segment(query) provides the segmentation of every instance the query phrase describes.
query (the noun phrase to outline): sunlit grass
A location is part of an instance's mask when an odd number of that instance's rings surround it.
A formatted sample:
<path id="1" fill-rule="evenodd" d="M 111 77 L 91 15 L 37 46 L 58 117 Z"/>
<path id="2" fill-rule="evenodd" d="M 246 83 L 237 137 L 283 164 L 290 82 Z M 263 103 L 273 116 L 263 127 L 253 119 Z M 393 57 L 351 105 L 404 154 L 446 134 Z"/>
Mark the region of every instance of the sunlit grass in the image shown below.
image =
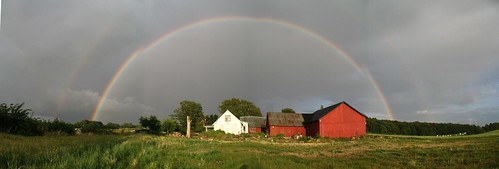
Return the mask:
<path id="1" fill-rule="evenodd" d="M 495 168 L 499 167 L 497 154 L 499 154 L 499 131 L 472 136 L 460 136 L 443 138 L 380 136 L 368 136 L 357 140 L 340 139 L 325 139 L 305 141 L 289 140 L 278 138 L 266 138 L 223 136 L 216 134 L 191 139 L 137 134 L 125 136 L 107 135 L 79 136 L 60 136 L 28 137 L 0 134 L 0 168 L 333 168 L 481 168 Z"/>

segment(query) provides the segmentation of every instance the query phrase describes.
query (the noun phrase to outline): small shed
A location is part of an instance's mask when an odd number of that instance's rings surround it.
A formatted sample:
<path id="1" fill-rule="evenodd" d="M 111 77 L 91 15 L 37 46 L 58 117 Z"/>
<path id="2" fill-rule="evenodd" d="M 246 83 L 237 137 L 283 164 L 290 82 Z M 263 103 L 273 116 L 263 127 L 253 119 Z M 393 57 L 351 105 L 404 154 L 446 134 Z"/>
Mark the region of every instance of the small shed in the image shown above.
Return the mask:
<path id="1" fill-rule="evenodd" d="M 305 135 L 306 133 L 306 129 L 303 122 L 304 122 L 304 118 L 303 118 L 302 114 L 290 113 L 282 113 L 268 112 L 267 115 L 267 122 L 268 134 L 271 136 L 275 136 L 279 134 L 284 134 L 284 136 L 289 137 L 296 135 Z"/>
<path id="2" fill-rule="evenodd" d="M 221 130 L 225 132 L 225 133 L 229 133 L 233 134 L 238 135 L 242 133 L 248 133 L 248 123 L 246 122 L 242 122 L 234 115 L 228 110 L 218 118 L 213 124 L 213 128 L 216 132 L 216 130 Z"/>
<path id="3" fill-rule="evenodd" d="M 355 109 L 345 102 L 342 102 L 316 111 L 312 114 L 303 114 L 303 116 L 306 120 L 304 122 L 306 126 L 307 136 L 314 136 L 318 134 L 322 137 L 341 138 L 339 137 L 345 138 L 362 136 L 366 134 L 366 116 Z"/>
<path id="4" fill-rule="evenodd" d="M 266 127 L 266 119 L 265 117 L 253 116 L 241 116 L 240 119 L 243 122 L 247 122 L 248 124 L 248 133 L 256 133 L 260 132 L 265 131 Z"/>

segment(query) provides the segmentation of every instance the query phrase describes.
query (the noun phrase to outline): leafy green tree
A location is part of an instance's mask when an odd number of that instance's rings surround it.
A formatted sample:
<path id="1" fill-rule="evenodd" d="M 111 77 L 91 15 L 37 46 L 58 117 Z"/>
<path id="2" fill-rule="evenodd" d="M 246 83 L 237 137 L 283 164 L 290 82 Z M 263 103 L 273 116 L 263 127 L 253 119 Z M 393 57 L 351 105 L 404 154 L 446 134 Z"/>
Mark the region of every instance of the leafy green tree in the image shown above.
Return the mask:
<path id="1" fill-rule="evenodd" d="M 486 124 L 483 128 L 484 130 L 488 132 L 489 131 L 499 130 L 499 123 L 497 122 L 493 123 Z"/>
<path id="2" fill-rule="evenodd" d="M 134 127 L 136 126 L 131 123 L 124 123 L 120 126 L 123 128 L 136 128 Z"/>
<path id="3" fill-rule="evenodd" d="M 201 104 L 193 101 L 183 100 L 185 101 L 180 102 L 180 107 L 174 110 L 174 114 L 171 115 L 174 119 L 178 121 L 181 127 L 180 131 L 190 137 L 190 133 L 191 129 L 195 131 L 203 131 L 203 126 L 199 125 L 202 121 L 204 119 L 204 115 L 203 110 Z M 193 127 L 191 123 L 195 124 Z"/>
<path id="4" fill-rule="evenodd" d="M 230 98 L 232 99 L 225 100 L 220 104 L 219 109 L 220 114 L 223 114 L 227 109 L 231 112 L 238 118 L 242 116 L 262 116 L 260 109 L 257 106 L 251 102 L 246 100 L 234 98 Z"/>
<path id="5" fill-rule="evenodd" d="M 152 116 L 152 115 L 149 117 L 144 117 L 142 116 L 139 118 L 140 124 L 144 127 L 148 129 L 149 133 L 154 134 L 160 134 L 161 130 L 161 123 L 157 118 L 156 116 Z"/>
<path id="6" fill-rule="evenodd" d="M 477 125 L 463 124 L 440 123 L 414 122 L 404 122 L 388 120 L 380 120 L 373 118 L 366 118 L 366 126 L 367 132 L 373 133 L 392 134 L 415 135 L 443 135 L 464 133 L 471 134 L 476 134 L 485 132 L 485 127 L 475 126 Z"/>
<path id="7" fill-rule="evenodd" d="M 205 117 L 206 121 L 205 125 L 212 125 L 219 117 L 218 115 L 214 114 L 210 115 L 206 115 Z"/>
<path id="8" fill-rule="evenodd" d="M 107 129 L 119 129 L 120 127 L 120 125 L 115 123 L 109 122 L 105 125 L 106 130 Z"/>
<path id="9" fill-rule="evenodd" d="M 83 120 L 81 121 L 76 123 L 75 126 L 79 128 L 80 128 L 81 132 L 84 133 L 92 133 L 99 134 L 104 133 L 107 131 L 103 123 L 99 121 L 95 121 Z"/>
<path id="10" fill-rule="evenodd" d="M 295 111 L 291 108 L 285 108 L 280 111 L 283 113 L 295 113 Z"/>
<path id="11" fill-rule="evenodd" d="M 73 124 L 65 122 L 56 118 L 55 120 L 51 121 L 44 121 L 43 123 L 45 127 L 45 132 L 49 132 L 64 133 L 70 135 L 74 135 L 75 133 L 75 127 L 77 127 Z"/>
<path id="12" fill-rule="evenodd" d="M 177 122 L 176 120 L 172 119 L 167 119 L 162 122 L 162 130 L 168 134 L 175 132 L 181 131 L 180 130 L 180 126 Z"/>
<path id="13" fill-rule="evenodd" d="M 31 109 L 23 109 L 24 103 L 13 104 L 7 105 L 5 102 L 0 105 L 0 132 L 4 132 L 13 134 L 28 135 L 43 135 L 42 125 L 42 121 L 36 119 L 29 116 L 32 112 Z"/>

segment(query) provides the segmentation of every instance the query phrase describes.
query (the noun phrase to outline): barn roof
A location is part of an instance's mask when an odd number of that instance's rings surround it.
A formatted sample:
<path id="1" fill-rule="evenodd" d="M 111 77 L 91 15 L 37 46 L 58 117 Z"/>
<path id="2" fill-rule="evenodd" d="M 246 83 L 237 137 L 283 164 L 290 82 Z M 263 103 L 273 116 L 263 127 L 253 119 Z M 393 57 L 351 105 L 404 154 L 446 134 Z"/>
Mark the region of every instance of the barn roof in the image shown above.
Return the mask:
<path id="1" fill-rule="evenodd" d="M 242 116 L 241 115 L 240 120 L 248 123 L 248 127 L 256 127 L 265 128 L 266 126 L 266 119 L 265 117 L 253 116 Z"/>
<path id="2" fill-rule="evenodd" d="M 302 114 L 303 118 L 304 118 L 304 122 L 306 123 L 310 121 L 312 119 L 313 115 L 314 114 Z"/>
<path id="3" fill-rule="evenodd" d="M 303 114 L 293 113 L 282 113 L 268 112 L 267 114 L 267 118 L 269 125 L 274 126 L 304 126 L 303 121 L 304 123 L 304 119 L 302 115 Z"/>
<path id="4" fill-rule="evenodd" d="M 322 109 L 316 111 L 312 114 L 311 115 L 311 117 L 307 117 L 307 121 L 306 119 L 305 123 L 316 121 L 320 119 L 336 108 L 343 103 L 348 106 L 355 111 L 361 115 L 367 118 L 367 116 L 361 113 L 355 109 L 345 102 L 344 101 L 339 103 L 338 103 L 334 105 L 326 107 Z M 307 114 L 307 116 L 310 116 L 310 115 Z"/>

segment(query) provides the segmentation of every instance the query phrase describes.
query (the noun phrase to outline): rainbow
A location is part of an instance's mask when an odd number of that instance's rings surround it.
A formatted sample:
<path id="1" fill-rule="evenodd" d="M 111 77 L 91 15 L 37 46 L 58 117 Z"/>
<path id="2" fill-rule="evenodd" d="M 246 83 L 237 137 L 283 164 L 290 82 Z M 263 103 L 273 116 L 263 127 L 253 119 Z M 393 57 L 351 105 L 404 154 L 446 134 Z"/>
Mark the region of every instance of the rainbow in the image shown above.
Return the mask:
<path id="1" fill-rule="evenodd" d="M 110 92 L 118 80 L 129 65 L 140 56 L 145 53 L 156 47 L 158 44 L 183 32 L 194 28 L 211 24 L 216 24 L 237 21 L 242 21 L 266 23 L 282 26 L 296 30 L 317 40 L 333 49 L 356 69 L 364 75 L 367 76 L 371 84 L 383 102 L 383 106 L 388 113 L 390 118 L 393 119 L 393 113 L 384 95 L 376 81 L 372 77 L 369 72 L 365 71 L 353 58 L 332 41 L 309 29 L 299 25 L 281 20 L 270 18 L 244 17 L 242 16 L 232 16 L 228 17 L 223 17 L 213 18 L 197 21 L 177 28 L 164 34 L 149 44 L 134 51 L 119 68 L 107 85 L 92 115 L 91 120 L 96 120 L 100 113 L 104 103 Z"/>
<path id="2" fill-rule="evenodd" d="M 101 42 L 106 36 L 114 27 L 115 24 L 109 23 L 105 28 L 104 30 L 99 33 L 93 41 L 91 41 L 89 47 L 84 54 L 78 58 L 80 58 L 78 62 L 79 63 L 71 73 L 65 86 L 67 86 L 63 89 L 62 93 L 57 102 L 57 106 L 55 111 L 52 115 L 57 118 L 60 114 L 62 110 L 65 105 L 65 102 L 69 92 L 70 92 L 70 88 L 75 81 L 77 76 L 80 74 L 88 62 L 89 59 L 91 55 L 97 48 Z"/>

